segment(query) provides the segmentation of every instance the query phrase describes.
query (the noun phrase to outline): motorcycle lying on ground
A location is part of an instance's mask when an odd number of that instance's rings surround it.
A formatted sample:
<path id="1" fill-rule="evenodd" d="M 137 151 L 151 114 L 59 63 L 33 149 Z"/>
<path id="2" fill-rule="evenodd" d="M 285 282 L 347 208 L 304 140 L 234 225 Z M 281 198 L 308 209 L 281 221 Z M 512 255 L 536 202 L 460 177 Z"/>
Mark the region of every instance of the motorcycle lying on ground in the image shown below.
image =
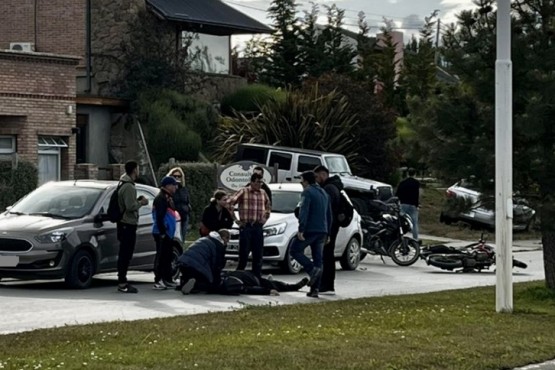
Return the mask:
<path id="1" fill-rule="evenodd" d="M 495 264 L 495 248 L 487 244 L 483 233 L 479 241 L 460 248 L 451 247 L 443 245 L 434 245 L 422 247 L 421 256 L 428 264 L 442 269 L 451 271 L 460 269 L 464 272 L 471 272 L 484 270 L 488 270 L 491 266 Z M 519 260 L 513 259 L 513 267 L 527 268 L 527 264 Z"/>
<path id="2" fill-rule="evenodd" d="M 413 264 L 418 260 L 420 253 L 420 243 L 412 238 L 405 235 L 412 230 L 412 221 L 409 215 L 401 214 L 400 207 L 400 202 L 397 197 L 393 197 L 385 202 L 378 200 L 370 200 L 369 205 L 373 214 L 377 214 L 376 221 L 373 217 L 366 215 L 361 215 L 361 225 L 363 233 L 363 246 L 361 249 L 361 259 L 367 254 L 380 255 L 383 262 L 383 256 L 391 257 L 396 264 L 402 266 L 409 266 Z"/>

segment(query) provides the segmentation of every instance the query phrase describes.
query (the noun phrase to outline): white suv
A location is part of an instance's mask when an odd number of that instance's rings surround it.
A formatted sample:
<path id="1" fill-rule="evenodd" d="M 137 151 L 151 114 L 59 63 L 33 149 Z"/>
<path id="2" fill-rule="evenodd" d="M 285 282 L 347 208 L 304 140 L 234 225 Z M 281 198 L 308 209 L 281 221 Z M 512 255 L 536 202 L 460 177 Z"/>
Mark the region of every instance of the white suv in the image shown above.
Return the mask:
<path id="1" fill-rule="evenodd" d="M 294 214 L 294 210 L 299 202 L 303 187 L 298 183 L 286 183 L 284 184 L 269 184 L 272 194 L 272 211 L 269 219 L 264 227 L 264 243 L 263 258 L 265 262 L 273 262 L 280 265 L 285 272 L 296 274 L 302 269 L 301 265 L 290 257 L 289 250 L 298 230 L 298 221 Z M 355 211 L 351 224 L 345 228 L 340 228 L 335 247 L 335 256 L 340 262 L 342 268 L 346 270 L 353 270 L 357 268 L 360 261 L 360 253 L 362 234 L 359 214 Z M 226 259 L 238 259 L 239 239 L 239 231 L 236 225 L 231 231 L 232 235 L 226 251 Z M 306 252 L 311 253 L 308 247 Z"/>

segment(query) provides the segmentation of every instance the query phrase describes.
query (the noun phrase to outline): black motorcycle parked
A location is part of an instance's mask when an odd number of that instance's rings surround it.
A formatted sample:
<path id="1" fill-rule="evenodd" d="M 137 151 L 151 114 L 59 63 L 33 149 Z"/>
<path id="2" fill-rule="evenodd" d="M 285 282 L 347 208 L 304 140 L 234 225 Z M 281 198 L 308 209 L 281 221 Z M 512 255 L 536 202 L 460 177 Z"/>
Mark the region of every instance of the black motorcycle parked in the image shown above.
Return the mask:
<path id="1" fill-rule="evenodd" d="M 487 244 L 483 233 L 477 243 L 472 243 L 462 248 L 458 248 L 441 245 L 435 245 L 423 247 L 421 253 L 421 257 L 426 260 L 427 264 L 446 270 L 452 271 L 460 269 L 463 272 L 469 272 L 486 270 L 495 264 L 495 251 L 493 246 Z M 513 267 L 527 268 L 527 264 L 519 260 L 513 259 Z"/>
<path id="2" fill-rule="evenodd" d="M 363 246 L 361 249 L 361 259 L 367 254 L 381 255 L 383 261 L 383 256 L 391 257 L 394 262 L 401 266 L 409 266 L 413 264 L 418 260 L 420 253 L 420 245 L 418 241 L 404 235 L 412 230 L 412 221 L 409 216 L 400 212 L 400 201 L 396 196 L 385 202 L 378 200 L 370 200 L 368 204 L 369 211 L 375 216 L 361 215 L 361 225 L 363 233 Z"/>

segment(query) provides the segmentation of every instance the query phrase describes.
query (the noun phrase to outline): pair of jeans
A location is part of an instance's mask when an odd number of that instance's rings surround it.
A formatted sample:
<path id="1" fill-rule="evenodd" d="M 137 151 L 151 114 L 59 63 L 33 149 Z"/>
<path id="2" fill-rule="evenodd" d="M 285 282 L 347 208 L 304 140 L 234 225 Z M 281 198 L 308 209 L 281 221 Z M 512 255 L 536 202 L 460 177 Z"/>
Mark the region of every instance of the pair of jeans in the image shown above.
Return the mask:
<path id="1" fill-rule="evenodd" d="M 322 268 L 322 255 L 325 242 L 327 238 L 327 233 L 315 233 L 307 232 L 303 234 L 305 240 L 300 240 L 296 237 L 291 245 L 290 252 L 291 256 L 302 265 L 305 271 L 310 275 L 314 268 Z M 304 251 L 309 245 L 311 249 L 312 261 L 305 255 Z M 318 281 L 312 286 L 318 287 L 320 282 Z"/>
<path id="2" fill-rule="evenodd" d="M 158 234 L 152 234 L 155 240 L 156 246 L 156 254 L 154 264 L 154 278 L 155 284 L 161 280 L 168 282 L 173 282 L 172 269 L 171 263 L 173 256 L 173 248 L 172 241 L 167 235 L 163 238 Z"/>
<path id="3" fill-rule="evenodd" d="M 336 241 L 339 230 L 339 225 L 335 224 L 332 224 L 330 239 L 329 243 L 326 244 L 323 249 L 323 270 L 321 278 L 320 287 L 320 291 L 334 291 L 335 289 L 334 284 L 336 272 L 336 264 L 334 250 L 335 252 Z"/>
<path id="4" fill-rule="evenodd" d="M 181 230 L 181 234 L 182 242 L 185 243 L 188 229 L 189 225 L 189 217 L 186 213 L 185 215 L 179 217 L 181 218 L 180 224 Z"/>
<path id="5" fill-rule="evenodd" d="M 263 225 L 260 223 L 248 223 L 240 228 L 239 243 L 239 260 L 237 270 L 245 270 L 249 255 L 252 251 L 252 271 L 259 279 L 261 276 L 263 257 L 263 247 L 264 243 L 263 230 Z"/>
<path id="6" fill-rule="evenodd" d="M 412 221 L 413 225 L 412 231 L 414 240 L 418 240 L 419 234 L 418 222 L 419 222 L 418 218 L 418 214 L 419 212 L 417 207 L 413 205 L 407 204 L 401 204 L 401 209 L 402 213 L 409 215 Z"/>
<path id="7" fill-rule="evenodd" d="M 136 237 L 137 225 L 133 225 L 120 222 L 117 225 L 117 237 L 120 244 L 117 264 L 118 276 L 118 283 L 123 284 L 127 283 L 127 274 L 130 262 L 133 256 L 136 242 Z"/>

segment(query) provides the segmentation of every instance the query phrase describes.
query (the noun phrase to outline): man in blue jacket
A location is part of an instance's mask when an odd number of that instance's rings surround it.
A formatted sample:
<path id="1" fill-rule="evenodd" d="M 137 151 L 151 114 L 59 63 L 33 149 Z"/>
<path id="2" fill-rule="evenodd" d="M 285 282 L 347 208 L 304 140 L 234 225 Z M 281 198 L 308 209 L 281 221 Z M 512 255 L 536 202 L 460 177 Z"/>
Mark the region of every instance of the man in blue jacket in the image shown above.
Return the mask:
<path id="1" fill-rule="evenodd" d="M 181 282 L 182 286 L 181 290 L 183 294 L 190 294 L 193 290 L 198 291 L 204 291 L 210 293 L 217 293 L 220 288 L 221 273 L 226 264 L 225 255 L 226 246 L 230 238 L 230 234 L 228 230 L 223 229 L 217 232 L 213 231 L 207 236 L 197 240 L 178 258 L 178 265 L 181 271 Z"/>
<path id="2" fill-rule="evenodd" d="M 304 189 L 301 195 L 301 200 L 299 212 L 299 226 L 297 237 L 293 242 L 290 253 L 292 257 L 301 264 L 310 277 L 308 284 L 311 288 L 307 296 L 311 297 L 318 298 L 318 289 L 322 272 L 322 259 L 323 247 L 330 235 L 332 222 L 332 213 L 329 198 L 327 194 L 316 182 L 315 174 L 311 170 L 301 174 L 301 183 Z M 304 252 L 307 246 L 311 246 L 312 261 L 307 257 Z"/>

